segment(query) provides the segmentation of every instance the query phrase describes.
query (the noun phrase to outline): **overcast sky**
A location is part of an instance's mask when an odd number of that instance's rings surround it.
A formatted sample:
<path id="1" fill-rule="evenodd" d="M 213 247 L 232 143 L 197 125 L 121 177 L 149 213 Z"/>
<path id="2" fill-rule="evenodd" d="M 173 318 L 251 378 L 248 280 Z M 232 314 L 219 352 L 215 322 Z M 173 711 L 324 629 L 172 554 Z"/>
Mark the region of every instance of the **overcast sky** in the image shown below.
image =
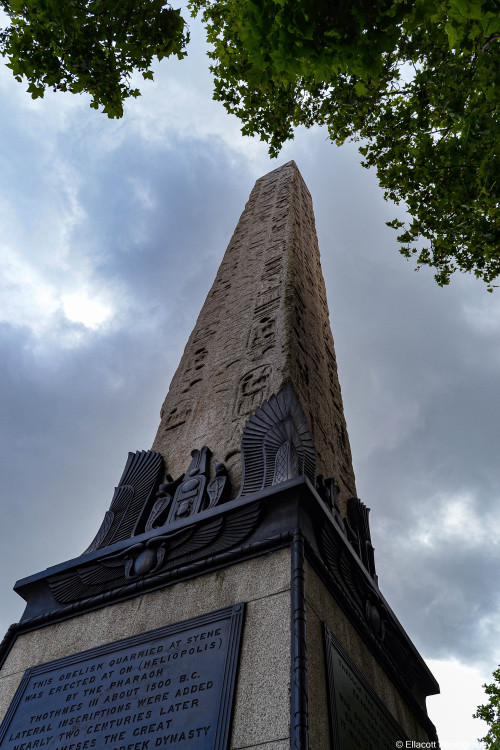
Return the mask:
<path id="1" fill-rule="evenodd" d="M 149 449 L 157 429 L 160 407 L 183 349 L 255 179 L 294 158 L 312 194 L 359 495 L 369 507 L 381 590 L 440 682 L 443 694 L 427 702 L 444 750 L 476 748 L 485 726 L 470 717 L 483 697 L 481 686 L 499 662 L 500 614 L 498 567 L 500 552 L 500 468 L 499 455 L 500 291 L 488 295 L 485 286 L 471 277 L 456 277 L 447 289 L 438 288 L 428 270 L 418 271 L 398 254 L 394 231 L 384 225 L 402 211 L 385 203 L 374 174 L 361 168 L 355 146 L 334 147 L 323 130 L 299 131 L 277 160 L 270 160 L 264 143 L 240 136 L 238 122 L 211 100 L 211 81 L 198 26 L 193 22 L 190 55 L 184 62 L 162 62 L 141 98 L 127 105 L 124 119 L 114 122 L 90 109 L 87 97 L 50 93 L 34 103 L 5 67 L 0 68 L 0 156 L 1 296 L 0 300 L 1 474 L 1 632 L 22 615 L 23 602 L 11 589 L 16 580 L 78 555 L 95 536 L 130 451 Z"/>

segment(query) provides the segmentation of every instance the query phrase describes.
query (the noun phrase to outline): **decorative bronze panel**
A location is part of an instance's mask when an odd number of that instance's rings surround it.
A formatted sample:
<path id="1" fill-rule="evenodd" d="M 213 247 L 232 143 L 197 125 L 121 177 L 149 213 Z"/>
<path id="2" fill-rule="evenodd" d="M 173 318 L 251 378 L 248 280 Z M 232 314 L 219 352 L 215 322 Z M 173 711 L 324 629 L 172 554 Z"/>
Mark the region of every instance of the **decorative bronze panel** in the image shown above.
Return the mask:
<path id="1" fill-rule="evenodd" d="M 221 551 L 228 551 L 245 540 L 258 525 L 260 513 L 259 503 L 244 507 L 231 514 L 205 517 L 197 522 L 170 532 L 166 529 L 166 533 L 153 535 L 109 555 L 104 555 L 86 565 L 79 566 L 59 575 L 51 576 L 48 580 L 49 587 L 55 599 L 62 604 L 74 602 L 125 586 L 132 582 L 136 583 L 149 577 L 153 578 L 170 569 L 211 556 Z"/>
<path id="2" fill-rule="evenodd" d="M 240 497 L 304 474 L 314 485 L 316 477 L 316 453 L 312 435 L 303 410 L 292 383 L 290 382 L 267 400 L 247 419 L 243 432 L 241 445 L 242 459 L 242 482 Z"/>
<path id="3" fill-rule="evenodd" d="M 333 750 L 386 750 L 403 746 L 408 738 L 405 732 L 379 698 L 325 623 L 324 629 L 329 694 L 330 720 Z"/>
<path id="4" fill-rule="evenodd" d="M 229 744 L 229 734 L 244 609 L 244 603 L 37 666 L 27 670 L 0 728 L 0 750 L 30 750 L 34 748 L 50 748 L 54 750 L 120 750 L 160 748 L 174 744 L 194 750 L 226 750 Z"/>
<path id="5" fill-rule="evenodd" d="M 129 452 L 124 471 L 115 492 L 109 509 L 106 513 L 98 533 L 84 554 L 131 537 L 137 521 L 152 494 L 163 471 L 163 459 L 159 453 L 150 450 L 146 451 Z"/>

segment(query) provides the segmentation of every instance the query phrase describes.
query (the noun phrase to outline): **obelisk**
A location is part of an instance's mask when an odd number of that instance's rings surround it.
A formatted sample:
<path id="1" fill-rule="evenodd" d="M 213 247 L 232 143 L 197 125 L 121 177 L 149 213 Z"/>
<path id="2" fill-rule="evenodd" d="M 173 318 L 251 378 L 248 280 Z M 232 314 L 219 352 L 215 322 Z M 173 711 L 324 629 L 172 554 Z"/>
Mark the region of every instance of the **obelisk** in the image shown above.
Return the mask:
<path id="1" fill-rule="evenodd" d="M 0 646 L 0 750 L 149 750 L 174 747 L 178 750 L 386 750 L 393 747 L 438 747 L 435 730 L 426 713 L 425 698 L 440 689 L 379 589 L 366 505 L 357 498 L 315 229 L 311 198 L 294 161 L 258 179 L 227 249 L 162 407 L 161 423 L 152 449 L 130 453 L 99 530 L 85 552 L 75 551 L 74 558 L 17 582 L 14 589 L 28 602 L 21 621 L 10 628 Z"/>
<path id="2" fill-rule="evenodd" d="M 316 447 L 318 473 L 335 479 L 340 489 L 341 504 L 356 493 L 353 468 L 343 409 L 325 288 L 321 267 L 311 196 L 295 163 L 291 161 L 257 180 L 236 228 L 173 379 L 161 411 L 161 422 L 153 447 L 163 455 L 169 473 L 175 476 L 185 469 L 185 457 L 194 444 L 217 446 L 218 454 L 228 467 L 235 492 L 241 478 L 240 443 L 246 418 L 263 402 L 289 382 L 293 384 L 306 415 Z"/>

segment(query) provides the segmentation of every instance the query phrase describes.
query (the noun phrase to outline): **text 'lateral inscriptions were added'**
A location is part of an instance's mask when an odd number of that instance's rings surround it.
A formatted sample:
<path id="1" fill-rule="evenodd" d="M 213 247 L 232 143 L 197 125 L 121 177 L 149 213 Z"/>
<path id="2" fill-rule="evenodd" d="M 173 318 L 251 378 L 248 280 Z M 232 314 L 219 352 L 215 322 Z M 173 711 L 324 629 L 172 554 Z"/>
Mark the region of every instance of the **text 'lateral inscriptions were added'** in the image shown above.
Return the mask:
<path id="1" fill-rule="evenodd" d="M 27 670 L 0 729 L 0 750 L 107 750 L 147 750 L 169 747 L 223 750 L 227 745 L 243 615 L 243 604 L 136 636 Z"/>

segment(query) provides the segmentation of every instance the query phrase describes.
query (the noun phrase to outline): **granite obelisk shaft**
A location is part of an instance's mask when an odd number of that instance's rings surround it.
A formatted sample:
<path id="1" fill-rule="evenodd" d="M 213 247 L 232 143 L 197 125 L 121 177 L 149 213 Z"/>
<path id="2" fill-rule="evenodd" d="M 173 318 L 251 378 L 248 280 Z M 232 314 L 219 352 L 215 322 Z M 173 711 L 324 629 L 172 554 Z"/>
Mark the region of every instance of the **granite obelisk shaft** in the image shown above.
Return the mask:
<path id="1" fill-rule="evenodd" d="M 172 381 L 161 411 L 161 422 L 153 447 L 164 456 L 168 472 L 176 477 L 187 468 L 190 451 L 205 444 L 228 466 L 235 494 L 240 482 L 240 443 L 244 423 L 250 414 L 288 382 L 292 381 L 312 430 L 317 452 L 317 472 L 334 477 L 339 486 L 341 502 L 356 494 L 353 468 L 345 421 L 321 266 L 311 197 L 295 163 L 292 161 L 258 179 L 242 214 Z"/>

